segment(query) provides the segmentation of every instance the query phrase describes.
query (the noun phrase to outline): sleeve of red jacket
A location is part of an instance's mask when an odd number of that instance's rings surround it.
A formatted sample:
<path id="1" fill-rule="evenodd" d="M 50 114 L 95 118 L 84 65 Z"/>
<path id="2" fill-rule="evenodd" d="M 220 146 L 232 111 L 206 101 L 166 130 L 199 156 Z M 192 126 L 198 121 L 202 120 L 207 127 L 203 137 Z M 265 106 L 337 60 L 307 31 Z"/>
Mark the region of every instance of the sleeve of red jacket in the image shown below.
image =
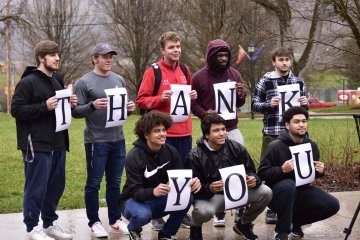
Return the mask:
<path id="1" fill-rule="evenodd" d="M 150 66 L 145 72 L 143 76 L 142 82 L 139 88 L 138 93 L 136 99 L 136 103 L 137 107 L 144 109 L 152 109 L 156 108 L 161 105 L 161 93 L 156 96 L 152 96 L 154 88 L 155 81 L 155 77 L 154 70 Z"/>

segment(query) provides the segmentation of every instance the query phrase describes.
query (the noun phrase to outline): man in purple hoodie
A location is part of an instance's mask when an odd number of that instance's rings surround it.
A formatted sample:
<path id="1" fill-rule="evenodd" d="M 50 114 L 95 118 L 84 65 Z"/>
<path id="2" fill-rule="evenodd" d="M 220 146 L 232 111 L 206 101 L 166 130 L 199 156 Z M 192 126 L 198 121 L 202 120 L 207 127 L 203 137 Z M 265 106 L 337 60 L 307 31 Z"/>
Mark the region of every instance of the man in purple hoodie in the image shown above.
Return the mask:
<path id="1" fill-rule="evenodd" d="M 213 84 L 232 81 L 236 82 L 236 107 L 238 108 L 244 105 L 246 96 L 243 86 L 242 78 L 239 72 L 234 68 L 230 66 L 231 60 L 231 51 L 228 43 L 221 39 L 217 39 L 209 42 L 207 47 L 206 66 L 196 72 L 192 77 L 192 89 L 196 91 L 198 95 L 197 99 L 192 102 L 191 107 L 191 112 L 202 120 L 207 114 L 216 112 L 215 107 L 216 106 L 215 99 L 215 93 Z M 236 117 L 235 119 L 227 120 L 225 126 L 228 133 L 228 138 L 244 145 L 244 139 L 240 131 L 237 126 L 238 120 Z M 225 227 L 225 214 L 217 214 L 214 218 L 214 227 Z"/>

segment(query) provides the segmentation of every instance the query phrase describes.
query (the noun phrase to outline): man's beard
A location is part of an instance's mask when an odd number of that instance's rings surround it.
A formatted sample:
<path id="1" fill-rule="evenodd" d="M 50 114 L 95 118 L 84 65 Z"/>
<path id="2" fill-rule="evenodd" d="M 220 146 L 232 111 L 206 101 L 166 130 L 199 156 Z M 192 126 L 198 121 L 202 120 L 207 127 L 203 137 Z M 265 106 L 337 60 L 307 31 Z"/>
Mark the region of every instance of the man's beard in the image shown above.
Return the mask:
<path id="1" fill-rule="evenodd" d="M 46 60 L 44 63 L 44 68 L 49 71 L 52 72 L 54 72 L 58 70 L 59 69 L 59 65 L 58 63 L 57 67 L 53 67 L 53 65 L 48 64 Z"/>

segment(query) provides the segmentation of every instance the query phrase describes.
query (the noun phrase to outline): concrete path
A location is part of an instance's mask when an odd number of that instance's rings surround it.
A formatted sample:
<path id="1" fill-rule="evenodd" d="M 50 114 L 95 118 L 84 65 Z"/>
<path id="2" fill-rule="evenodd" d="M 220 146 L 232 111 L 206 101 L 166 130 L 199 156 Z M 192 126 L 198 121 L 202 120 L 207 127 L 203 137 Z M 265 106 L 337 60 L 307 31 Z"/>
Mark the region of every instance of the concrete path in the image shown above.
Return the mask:
<path id="1" fill-rule="evenodd" d="M 306 236 L 302 239 L 325 240 L 336 240 L 345 239 L 344 228 L 348 227 L 354 214 L 356 208 L 360 199 L 360 191 L 344 192 L 331 193 L 340 200 L 341 206 L 340 210 L 336 215 L 329 219 L 302 227 Z M 75 240 L 93 240 L 98 239 L 91 237 L 86 218 L 85 209 L 69 210 L 59 211 L 59 223 L 72 231 Z M 0 214 L 0 240 L 25 240 L 25 226 L 22 222 L 22 213 L 17 213 L 13 214 Z M 222 228 L 216 228 L 212 226 L 212 221 L 203 225 L 203 237 L 207 240 L 238 240 L 243 239 L 232 230 L 234 218 L 229 210 L 226 215 L 226 227 Z M 260 240 L 271 240 L 273 237 L 274 225 L 269 225 L 264 223 L 265 213 L 262 213 L 255 221 L 254 233 L 258 235 Z M 360 216 L 358 216 L 348 240 L 360 240 Z M 142 236 L 144 240 L 153 240 L 157 239 L 157 232 L 151 230 L 150 224 L 145 226 Z M 181 227 L 176 237 L 179 240 L 184 240 L 188 238 L 189 234 L 189 230 Z M 107 230 L 107 212 L 106 208 L 101 208 L 100 213 L 101 219 Z M 129 239 L 127 235 L 110 235 L 107 239 L 116 240 L 122 240 Z"/>

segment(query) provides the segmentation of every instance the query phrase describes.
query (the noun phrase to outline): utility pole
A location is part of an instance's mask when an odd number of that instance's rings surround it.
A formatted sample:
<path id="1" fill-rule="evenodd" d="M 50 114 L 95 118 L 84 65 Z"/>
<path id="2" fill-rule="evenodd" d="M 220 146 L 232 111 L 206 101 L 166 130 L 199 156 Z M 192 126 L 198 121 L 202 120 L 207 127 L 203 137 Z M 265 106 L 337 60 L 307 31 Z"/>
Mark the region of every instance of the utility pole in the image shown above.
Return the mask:
<path id="1" fill-rule="evenodd" d="M 6 82 L 7 90 L 6 94 L 7 98 L 7 114 L 10 114 L 11 110 L 11 108 L 12 90 L 14 86 L 12 86 L 11 81 L 11 76 L 12 70 L 11 65 L 12 67 L 11 52 L 11 39 L 10 32 L 11 22 L 10 20 L 6 20 L 5 25 L 5 35 L 6 55 Z M 7 11 L 9 15 L 10 13 L 10 6 L 8 5 Z"/>

